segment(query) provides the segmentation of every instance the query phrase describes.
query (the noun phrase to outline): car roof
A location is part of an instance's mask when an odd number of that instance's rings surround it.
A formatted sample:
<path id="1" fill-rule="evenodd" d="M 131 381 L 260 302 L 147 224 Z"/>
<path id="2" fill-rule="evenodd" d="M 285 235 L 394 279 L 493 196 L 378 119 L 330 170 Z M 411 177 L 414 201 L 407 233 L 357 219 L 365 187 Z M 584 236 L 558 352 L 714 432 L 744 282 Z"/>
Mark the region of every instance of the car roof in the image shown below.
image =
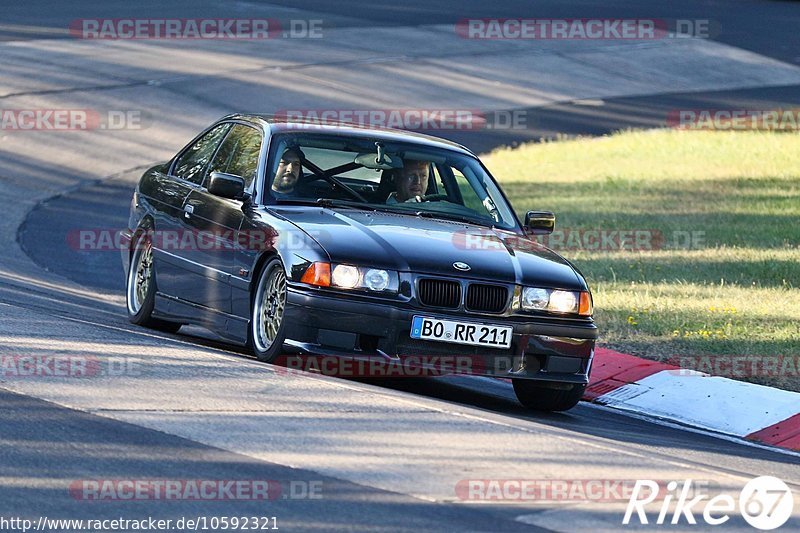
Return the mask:
<path id="1" fill-rule="evenodd" d="M 313 120 L 292 120 L 268 114 L 253 114 L 235 113 L 223 117 L 220 121 L 233 119 L 245 121 L 262 125 L 272 133 L 307 131 L 315 134 L 336 135 L 347 135 L 366 138 L 384 140 L 390 142 L 412 142 L 430 147 L 442 148 L 452 150 L 475 157 L 474 153 L 462 145 L 448 140 L 433 136 L 400 129 L 372 127 L 344 122 L 327 121 L 323 123 Z M 303 125 L 312 125 L 313 128 L 303 127 Z"/>

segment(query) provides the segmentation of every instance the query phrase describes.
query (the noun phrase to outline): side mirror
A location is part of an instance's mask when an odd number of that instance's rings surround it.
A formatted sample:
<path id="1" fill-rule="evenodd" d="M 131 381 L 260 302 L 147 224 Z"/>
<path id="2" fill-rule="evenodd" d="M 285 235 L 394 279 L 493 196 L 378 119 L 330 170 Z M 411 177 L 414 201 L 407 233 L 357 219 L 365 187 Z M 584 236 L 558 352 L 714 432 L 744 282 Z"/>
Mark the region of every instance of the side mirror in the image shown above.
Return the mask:
<path id="1" fill-rule="evenodd" d="M 244 188 L 246 183 L 242 177 L 230 174 L 219 172 L 212 172 L 210 176 L 207 188 L 210 193 L 225 198 L 239 200 L 243 200 L 245 196 Z"/>
<path id="2" fill-rule="evenodd" d="M 525 229 L 531 234 L 549 234 L 553 232 L 555 224 L 555 217 L 554 213 L 545 211 L 527 211 L 525 218 Z"/>

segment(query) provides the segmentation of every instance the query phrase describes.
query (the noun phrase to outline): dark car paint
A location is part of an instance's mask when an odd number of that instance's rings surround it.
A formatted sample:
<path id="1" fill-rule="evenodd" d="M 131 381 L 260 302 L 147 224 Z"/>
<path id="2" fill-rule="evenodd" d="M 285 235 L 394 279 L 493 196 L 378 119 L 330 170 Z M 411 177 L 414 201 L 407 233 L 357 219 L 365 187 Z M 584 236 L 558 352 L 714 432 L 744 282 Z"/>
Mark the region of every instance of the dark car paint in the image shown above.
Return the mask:
<path id="1" fill-rule="evenodd" d="M 380 336 L 379 353 L 392 358 L 394 345 L 409 337 L 406 323 L 415 314 L 515 325 L 514 343 L 510 352 L 522 357 L 527 349 L 535 349 L 540 358 L 553 354 L 577 356 L 585 361 L 576 375 L 543 374 L 535 369 L 517 368 L 515 376 L 564 382 L 586 383 L 597 331 L 591 318 L 527 314 L 511 308 L 498 316 L 469 316 L 462 311 L 422 310 L 415 299 L 415 281 L 420 274 L 507 284 L 512 291 L 522 285 L 588 291 L 585 280 L 567 260 L 517 231 L 498 230 L 470 224 L 394 213 L 306 206 L 260 205 L 259 198 L 270 201 L 264 193 L 264 176 L 271 133 L 292 131 L 292 127 L 263 117 L 238 115 L 226 117 L 205 131 L 227 120 L 257 125 L 266 134 L 254 189 L 257 193 L 255 204 L 211 196 L 205 188 L 168 175 L 172 161 L 146 170 L 137 188 L 138 203 L 132 206 L 128 236 L 146 220 L 155 230 L 214 231 L 232 237 L 226 245 L 209 250 L 167 250 L 154 246 L 158 289 L 154 316 L 208 327 L 230 341 L 243 344 L 247 339 L 251 299 L 251 285 L 266 257 L 279 256 L 290 283 L 287 344 L 312 352 L 334 350 L 338 347 L 316 345 L 334 314 L 340 334 Z M 353 293 L 307 286 L 298 281 L 308 265 L 317 261 L 358 263 L 401 272 L 401 294 L 388 296 Z M 475 157 L 465 147 L 420 134 L 347 127 L 325 129 L 327 133 L 418 143 Z M 455 261 L 467 262 L 471 268 L 468 274 L 457 273 L 452 266 Z M 263 236 L 268 246 L 253 246 L 251 235 Z M 346 337 L 339 349 L 354 351 Z M 192 204 L 195 212 L 187 217 L 183 207 Z M 123 251 L 123 263 L 127 272 L 129 257 Z"/>
<path id="2" fill-rule="evenodd" d="M 350 262 L 394 270 L 445 275 L 455 274 L 453 263 L 459 261 L 467 262 L 471 268 L 464 277 L 524 285 L 575 290 L 587 290 L 586 284 L 563 258 L 535 242 L 515 233 L 451 221 L 418 217 L 412 214 L 355 210 L 338 210 L 304 207 L 278 209 L 315 238 L 329 254 L 333 262 Z"/>

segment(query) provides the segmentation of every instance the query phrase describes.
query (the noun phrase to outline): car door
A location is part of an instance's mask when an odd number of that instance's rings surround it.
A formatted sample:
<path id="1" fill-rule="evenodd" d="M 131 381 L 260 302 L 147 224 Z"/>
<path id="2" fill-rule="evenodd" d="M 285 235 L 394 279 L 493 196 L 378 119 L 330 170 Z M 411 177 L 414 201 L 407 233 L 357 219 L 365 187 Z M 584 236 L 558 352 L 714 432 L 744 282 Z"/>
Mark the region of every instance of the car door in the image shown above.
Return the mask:
<path id="1" fill-rule="evenodd" d="M 206 168 L 216 152 L 219 145 L 230 127 L 229 122 L 214 126 L 196 138 L 176 156 L 164 175 L 160 175 L 156 181 L 158 185 L 153 193 L 153 203 L 157 205 L 153 246 L 156 264 L 158 291 L 174 296 L 181 297 L 193 284 L 188 274 L 192 271 L 186 268 L 186 257 L 182 249 L 185 244 L 182 233 L 185 201 L 191 191 L 200 186 L 205 175 Z"/>
<path id="2" fill-rule="evenodd" d="M 243 216 L 243 201 L 219 197 L 208 192 L 206 186 L 212 172 L 220 172 L 244 177 L 246 190 L 251 189 L 256 176 L 263 138 L 262 130 L 249 125 L 237 123 L 232 125 L 207 169 L 203 185 L 191 191 L 185 201 L 183 222 L 197 237 L 197 246 L 187 251 L 187 257 L 201 277 L 197 286 L 190 293 L 193 302 L 226 313 L 231 311 L 231 297 L 230 278 L 234 265 L 234 246 Z"/>

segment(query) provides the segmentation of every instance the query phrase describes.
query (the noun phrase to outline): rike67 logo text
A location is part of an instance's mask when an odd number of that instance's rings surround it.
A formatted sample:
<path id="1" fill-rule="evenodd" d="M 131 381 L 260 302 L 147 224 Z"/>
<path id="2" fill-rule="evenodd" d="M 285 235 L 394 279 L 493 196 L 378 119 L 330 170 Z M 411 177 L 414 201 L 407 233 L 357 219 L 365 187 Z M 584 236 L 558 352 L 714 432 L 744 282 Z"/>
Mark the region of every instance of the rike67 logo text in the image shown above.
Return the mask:
<path id="1" fill-rule="evenodd" d="M 698 519 L 695 515 L 699 513 L 706 524 L 716 526 L 724 524 L 730 520 L 732 514 L 738 512 L 749 525 L 760 530 L 773 530 L 785 524 L 792 515 L 794 504 L 793 494 L 787 485 L 780 479 L 770 476 L 761 476 L 748 482 L 736 498 L 728 494 L 719 494 L 712 497 L 708 494 L 694 490 L 690 479 L 685 480 L 682 485 L 675 481 L 669 482 L 667 486 L 668 494 L 660 501 L 661 505 L 657 516 L 648 515 L 645 506 L 655 501 L 660 492 L 657 481 L 647 480 L 638 480 L 633 489 L 622 523 L 627 525 L 638 520 L 640 524 L 679 524 L 684 520 L 691 525 L 697 525 Z"/>

